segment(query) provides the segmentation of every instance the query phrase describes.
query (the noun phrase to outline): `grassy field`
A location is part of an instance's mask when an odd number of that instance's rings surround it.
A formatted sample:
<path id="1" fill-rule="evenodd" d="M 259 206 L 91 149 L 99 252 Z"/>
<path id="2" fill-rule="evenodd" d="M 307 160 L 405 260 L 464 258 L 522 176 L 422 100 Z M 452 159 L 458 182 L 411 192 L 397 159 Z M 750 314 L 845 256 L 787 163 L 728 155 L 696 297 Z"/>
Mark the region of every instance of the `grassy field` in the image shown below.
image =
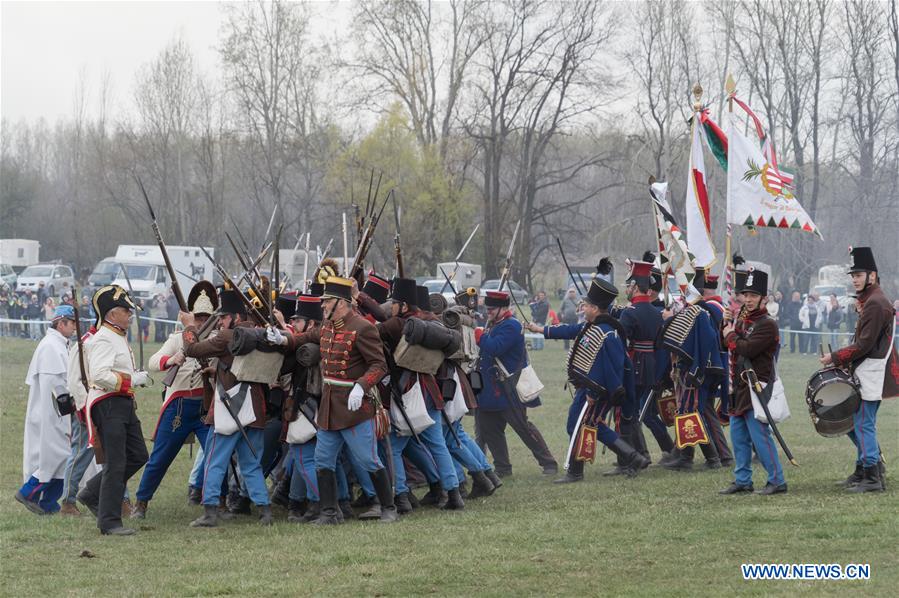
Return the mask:
<path id="1" fill-rule="evenodd" d="M 720 497 L 716 493 L 732 480 L 728 470 L 675 473 L 652 467 L 634 480 L 599 476 L 613 461 L 609 452 L 587 470 L 585 483 L 562 486 L 550 484 L 513 432 L 509 439 L 515 471 L 493 498 L 469 501 L 464 512 L 419 511 L 394 525 L 352 523 L 327 529 L 289 524 L 279 509 L 274 527 L 262 529 L 250 517 L 208 531 L 186 527 L 200 510 L 185 503 L 186 480 L 192 462 L 184 449 L 153 502 L 137 537 L 101 538 L 92 518 L 36 517 L 14 502 L 13 495 L 21 480 L 21 447 L 26 391 L 23 381 L 34 343 L 0 338 L 0 444 L 0 595 L 422 595 L 612 595 L 841 594 L 894 595 L 899 582 L 896 481 L 885 494 L 850 495 L 832 483 L 851 472 L 855 451 L 848 440 L 818 437 L 808 419 L 803 394 L 805 381 L 817 365 L 813 357 L 785 355 L 781 362 L 793 415 L 781 428 L 802 467 L 786 466 L 789 495 Z M 565 448 L 564 417 L 571 398 L 562 388 L 564 355 L 560 342 L 547 342 L 546 349 L 531 356 L 547 388 L 543 407 L 530 413 L 561 462 Z M 870 581 L 743 581 L 740 563 L 870 563 Z M 899 405 L 887 403 L 879 414 L 881 446 L 888 458 L 899 453 Z M 141 392 L 139 410 L 146 435 L 152 430 L 159 405 L 158 389 Z M 764 486 L 764 471 L 756 470 L 755 485 Z M 96 558 L 80 557 L 88 549 Z M 139 474 L 129 486 L 135 491 Z"/>

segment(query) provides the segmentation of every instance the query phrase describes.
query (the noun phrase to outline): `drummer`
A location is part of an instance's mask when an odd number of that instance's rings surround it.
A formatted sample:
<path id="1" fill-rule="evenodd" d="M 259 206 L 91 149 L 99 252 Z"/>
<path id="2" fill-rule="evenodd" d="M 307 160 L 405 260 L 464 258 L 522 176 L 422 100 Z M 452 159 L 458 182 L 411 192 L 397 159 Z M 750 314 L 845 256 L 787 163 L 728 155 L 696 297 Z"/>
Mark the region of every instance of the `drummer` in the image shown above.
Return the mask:
<path id="1" fill-rule="evenodd" d="M 852 370 L 861 385 L 861 400 L 854 417 L 854 429 L 847 433 L 857 449 L 856 469 L 845 482 L 849 491 L 857 493 L 883 491 L 885 487 L 884 471 L 880 449 L 876 433 L 876 417 L 881 399 L 899 395 L 899 378 L 896 351 L 891 347 L 895 330 L 893 309 L 879 284 L 879 277 L 872 250 L 868 247 L 857 247 L 850 250 L 852 262 L 849 272 L 856 295 L 859 313 L 853 343 L 844 348 L 821 357 L 821 364 L 828 366 L 832 364 Z"/>
<path id="2" fill-rule="evenodd" d="M 718 494 L 731 495 L 753 492 L 752 471 L 753 446 L 768 475 L 767 482 L 764 488 L 755 492 L 762 495 L 772 495 L 788 492 L 776 446 L 769 425 L 756 419 L 752 403 L 749 384 L 745 370 L 751 367 L 762 384 L 772 384 L 776 375 L 775 363 L 780 344 L 778 327 L 774 319 L 769 316 L 765 306 L 767 294 L 767 272 L 749 269 L 735 271 L 736 290 L 743 306 L 737 321 L 726 325 L 722 331 L 722 338 L 730 353 L 731 386 L 733 393 L 729 404 L 730 428 L 735 464 L 734 470 L 735 482 Z"/>

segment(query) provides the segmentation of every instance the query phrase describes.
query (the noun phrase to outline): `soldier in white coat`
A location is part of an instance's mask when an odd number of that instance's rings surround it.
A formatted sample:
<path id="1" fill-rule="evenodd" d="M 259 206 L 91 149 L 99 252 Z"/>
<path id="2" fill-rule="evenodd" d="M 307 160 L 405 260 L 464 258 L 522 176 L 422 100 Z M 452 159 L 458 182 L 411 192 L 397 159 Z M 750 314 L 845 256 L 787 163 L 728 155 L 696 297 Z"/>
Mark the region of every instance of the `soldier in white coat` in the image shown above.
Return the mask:
<path id="1" fill-rule="evenodd" d="M 60 510 L 59 499 L 62 495 L 64 472 L 69 452 L 71 428 L 69 418 L 60 416 L 54 405 L 56 394 L 66 395 L 68 342 L 75 330 L 75 316 L 73 308 L 66 304 L 56 308 L 51 325 L 35 351 L 26 378 L 29 392 L 24 433 L 23 460 L 23 473 L 24 485 L 16 492 L 15 499 L 35 514 L 51 514 Z"/>

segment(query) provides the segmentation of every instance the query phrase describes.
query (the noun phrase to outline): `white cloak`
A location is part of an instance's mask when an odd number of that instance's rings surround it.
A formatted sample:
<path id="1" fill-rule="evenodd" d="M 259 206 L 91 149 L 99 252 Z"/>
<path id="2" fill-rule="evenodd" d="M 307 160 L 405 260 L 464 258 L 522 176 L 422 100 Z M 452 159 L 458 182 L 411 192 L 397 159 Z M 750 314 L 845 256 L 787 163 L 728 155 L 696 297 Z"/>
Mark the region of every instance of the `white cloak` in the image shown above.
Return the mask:
<path id="1" fill-rule="evenodd" d="M 67 339 L 55 329 L 48 328 L 46 335 L 40 342 L 32 358 L 25 382 L 30 387 L 25 421 L 23 451 L 23 482 L 33 475 L 41 482 L 48 482 L 54 478 L 63 478 L 66 463 L 70 453 L 71 422 L 69 417 L 60 417 L 53 406 L 53 390 L 58 387 L 66 388 L 68 354 Z"/>

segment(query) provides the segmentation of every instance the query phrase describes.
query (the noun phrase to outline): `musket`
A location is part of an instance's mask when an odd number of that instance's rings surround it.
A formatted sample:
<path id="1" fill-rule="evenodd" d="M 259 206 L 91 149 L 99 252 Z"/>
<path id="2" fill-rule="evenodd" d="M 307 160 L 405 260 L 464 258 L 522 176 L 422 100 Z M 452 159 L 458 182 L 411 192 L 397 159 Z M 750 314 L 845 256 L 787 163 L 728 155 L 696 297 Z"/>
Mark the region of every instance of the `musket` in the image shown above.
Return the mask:
<path id="1" fill-rule="evenodd" d="M 236 293 L 248 310 L 257 318 L 260 323 L 266 323 L 267 321 L 249 299 L 239 290 L 240 280 L 238 280 L 236 284 L 238 288 Z M 229 281 L 233 280 L 224 268 L 209 255 L 207 251 L 201 245 L 201 249 L 219 273 L 223 280 Z M 253 289 L 257 297 L 261 297 L 261 293 L 258 289 L 252 282 L 248 274 L 244 273 L 242 279 L 247 281 L 251 289 Z"/>
<path id="2" fill-rule="evenodd" d="M 517 239 L 518 233 L 520 228 L 521 220 L 519 219 L 514 230 L 512 239 L 507 252 L 499 285 L 497 291 L 502 291 L 511 273 L 512 258 L 513 256 L 515 243 Z"/>
<path id="3" fill-rule="evenodd" d="M 452 273 L 447 277 L 441 267 L 441 271 L 450 284 L 451 291 L 456 292 L 452 282 L 455 278 L 459 267 L 459 261 L 478 230 L 481 223 L 478 223 L 469 236 L 456 256 L 454 261 L 455 263 Z"/>
<path id="4" fill-rule="evenodd" d="M 137 330 L 139 350 L 139 361 L 140 369 L 144 370 L 144 348 L 143 337 L 141 329 L 141 320 L 139 312 L 143 309 L 136 305 L 135 316 L 137 326 Z M 129 293 L 132 297 L 132 299 L 135 299 L 132 284 L 126 268 L 123 263 L 119 263 L 120 268 L 124 275 L 128 287 Z"/>
<path id="5" fill-rule="evenodd" d="M 85 391 L 85 392 L 89 392 L 89 387 L 84 360 L 82 335 L 80 321 L 80 315 L 78 307 L 78 296 L 74 283 L 72 287 L 73 303 L 73 307 L 75 318 L 75 323 L 77 339 L 76 339 L 78 350 L 78 357 L 80 373 L 80 378 Z"/>
<path id="6" fill-rule="evenodd" d="M 577 287 L 577 283 L 574 277 L 574 274 L 571 269 L 568 263 L 560 238 L 556 237 L 557 244 L 564 264 L 569 274 L 569 276 Z M 586 284 L 583 278 L 578 271 L 578 278 L 580 281 L 583 288 L 583 292 L 585 295 L 589 292 Z"/>
<path id="7" fill-rule="evenodd" d="M 257 270 L 248 260 L 248 258 L 243 257 L 241 253 L 228 233 L 226 231 L 225 235 L 234 250 L 241 265 L 247 272 L 244 277 L 248 283 L 249 286 L 262 305 L 267 305 L 267 301 L 262 292 L 253 282 L 250 276 L 249 273 Z M 262 318 L 259 323 L 265 323 L 268 318 Z M 254 309 L 255 313 L 261 315 L 259 311 Z M 271 243 L 267 244 L 270 248 Z M 261 285 L 261 276 L 259 277 Z M 239 285 L 240 281 L 238 280 L 237 284 Z"/>
<path id="8" fill-rule="evenodd" d="M 164 261 L 165 266 L 171 279 L 172 283 L 171 287 L 181 311 L 188 311 L 186 302 L 178 281 L 165 244 L 161 235 L 155 214 L 145 189 L 140 178 L 135 174 L 135 178 L 138 184 L 147 206 L 151 217 L 153 230 Z"/>
<path id="9" fill-rule="evenodd" d="M 264 236 L 262 246 L 264 246 L 267 241 L 273 225 L 278 208 L 278 203 L 275 203 L 271 217 Z"/>
<path id="10" fill-rule="evenodd" d="M 225 235 L 237 257 L 240 265 L 246 269 L 248 278 L 251 274 L 255 274 L 257 279 L 261 282 L 261 275 L 258 270 L 259 260 L 255 261 L 255 262 L 251 260 L 249 254 L 238 247 L 228 232 L 225 232 Z M 270 243 L 266 248 L 271 247 Z"/>
<path id="11" fill-rule="evenodd" d="M 754 390 L 765 413 L 767 422 L 779 443 L 790 463 L 798 468 L 799 465 L 786 443 L 772 418 L 766 401 L 761 398 L 763 389 L 757 375 L 751 367 L 747 368 L 744 367 L 743 371 L 747 374 L 748 381 Z M 743 359 L 748 363 L 748 359 Z M 773 381 L 768 384 L 773 384 Z"/>
<path id="12" fill-rule="evenodd" d="M 394 211 L 396 232 L 394 238 L 394 242 L 396 263 L 397 277 L 402 279 L 404 276 L 404 271 L 402 254 L 400 232 L 400 214 L 394 197 Z"/>
<path id="13" fill-rule="evenodd" d="M 374 238 L 374 233 L 380 221 L 382 215 L 387 203 L 393 195 L 393 190 L 388 195 L 377 214 L 372 212 L 368 220 L 368 226 L 363 233 L 360 243 L 357 248 L 349 278 L 355 278 L 361 273 L 364 266 L 364 260 L 370 248 Z"/>
<path id="14" fill-rule="evenodd" d="M 269 305 L 269 322 L 271 326 L 275 326 L 274 310 L 277 297 L 279 293 L 280 281 L 280 241 L 283 225 L 278 230 L 275 237 L 275 248 L 272 259 L 272 274 L 273 280 L 270 281 L 270 291 L 266 299 Z"/>
<path id="15" fill-rule="evenodd" d="M 220 313 L 215 313 L 207 319 L 205 323 L 200 328 L 197 333 L 198 340 L 205 340 L 215 327 L 220 319 Z M 177 364 L 167 369 L 167 374 L 161 383 L 166 387 L 170 387 L 174 382 L 174 380 L 180 370 L 181 364 Z M 264 252 L 260 254 L 251 266 L 253 269 L 264 258 L 267 247 Z M 249 271 L 248 269 L 245 276 Z"/>

